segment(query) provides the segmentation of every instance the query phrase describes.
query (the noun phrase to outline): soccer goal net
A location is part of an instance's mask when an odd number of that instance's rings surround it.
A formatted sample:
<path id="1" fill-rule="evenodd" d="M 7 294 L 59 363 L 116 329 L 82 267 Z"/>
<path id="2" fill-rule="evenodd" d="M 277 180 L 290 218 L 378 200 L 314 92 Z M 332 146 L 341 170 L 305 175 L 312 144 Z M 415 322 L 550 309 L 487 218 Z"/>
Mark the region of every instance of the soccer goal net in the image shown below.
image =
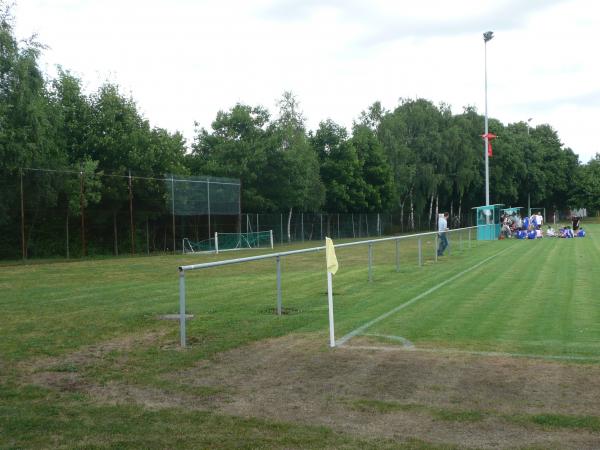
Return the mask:
<path id="1" fill-rule="evenodd" d="M 259 248 L 273 248 L 273 233 L 271 229 L 267 231 L 240 233 L 215 233 L 213 238 L 208 239 L 201 241 L 193 241 L 188 238 L 183 238 L 183 253 L 215 252 L 216 253 L 235 250 Z"/>

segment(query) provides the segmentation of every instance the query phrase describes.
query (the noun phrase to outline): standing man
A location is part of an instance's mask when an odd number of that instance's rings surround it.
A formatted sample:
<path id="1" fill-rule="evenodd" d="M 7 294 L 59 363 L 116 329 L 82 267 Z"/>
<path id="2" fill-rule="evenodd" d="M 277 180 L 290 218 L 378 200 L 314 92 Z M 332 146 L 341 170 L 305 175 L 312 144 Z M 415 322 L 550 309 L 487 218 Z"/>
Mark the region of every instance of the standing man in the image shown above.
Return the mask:
<path id="1" fill-rule="evenodd" d="M 439 242 L 438 250 L 437 252 L 438 256 L 442 256 L 444 251 L 448 246 L 448 242 L 446 234 L 448 230 L 447 219 L 449 214 L 446 212 L 439 216 L 438 224 Z"/>

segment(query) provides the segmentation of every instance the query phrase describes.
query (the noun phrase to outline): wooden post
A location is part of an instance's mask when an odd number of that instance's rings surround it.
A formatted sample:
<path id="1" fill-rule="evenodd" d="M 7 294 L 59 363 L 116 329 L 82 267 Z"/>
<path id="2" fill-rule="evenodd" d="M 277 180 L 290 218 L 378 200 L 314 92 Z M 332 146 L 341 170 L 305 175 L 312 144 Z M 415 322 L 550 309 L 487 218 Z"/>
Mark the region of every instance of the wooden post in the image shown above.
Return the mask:
<path id="1" fill-rule="evenodd" d="M 177 252 L 176 251 L 176 230 L 175 225 L 176 227 L 175 220 L 175 201 L 174 186 L 174 182 L 173 175 L 171 175 L 171 179 L 172 209 L 172 219 L 173 249 L 173 253 Z"/>
<path id="2" fill-rule="evenodd" d="M 133 196 L 132 189 L 132 181 L 131 172 L 129 169 L 129 174 L 128 178 L 129 184 L 129 199 L 130 219 L 130 223 L 131 245 L 131 252 L 133 256 L 135 253 L 134 229 L 133 216 L 133 211 L 132 200 Z"/>
<path id="3" fill-rule="evenodd" d="M 85 226 L 84 203 L 84 178 L 83 167 L 81 164 L 80 177 L 80 205 L 81 223 L 82 257 L 85 257 L 87 254 L 85 236 Z"/>
<path id="4" fill-rule="evenodd" d="M 25 237 L 25 225 L 24 202 L 23 178 L 23 171 L 21 167 L 20 172 L 20 177 L 21 209 L 21 230 L 22 252 L 22 259 L 25 260 L 27 256 Z"/>

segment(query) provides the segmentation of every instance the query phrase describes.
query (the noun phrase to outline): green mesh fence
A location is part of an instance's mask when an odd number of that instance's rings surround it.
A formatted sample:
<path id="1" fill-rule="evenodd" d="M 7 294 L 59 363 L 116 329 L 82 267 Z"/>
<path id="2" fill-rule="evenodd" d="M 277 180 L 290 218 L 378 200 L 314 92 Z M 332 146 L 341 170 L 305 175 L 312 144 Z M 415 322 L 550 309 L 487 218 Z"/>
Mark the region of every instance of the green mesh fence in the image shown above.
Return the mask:
<path id="1" fill-rule="evenodd" d="M 200 176 L 183 177 L 176 175 L 168 175 L 165 179 L 166 194 L 168 207 L 174 215 L 181 216 L 216 215 L 236 215 L 240 213 L 240 181 L 235 179 Z"/>

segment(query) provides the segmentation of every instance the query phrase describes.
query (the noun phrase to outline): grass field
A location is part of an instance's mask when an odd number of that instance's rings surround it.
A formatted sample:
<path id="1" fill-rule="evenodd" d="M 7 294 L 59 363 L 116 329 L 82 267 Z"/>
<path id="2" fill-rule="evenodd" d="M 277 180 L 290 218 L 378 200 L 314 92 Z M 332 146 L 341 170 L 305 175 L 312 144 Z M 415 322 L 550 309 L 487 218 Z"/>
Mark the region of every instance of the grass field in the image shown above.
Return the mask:
<path id="1" fill-rule="evenodd" d="M 178 265 L 237 257 L 242 254 L 166 256 L 6 265 L 0 267 L 0 303 L 3 313 L 0 325 L 0 448 L 455 448 L 598 448 L 600 442 L 600 296 L 600 225 L 593 224 L 584 239 L 480 242 L 468 241 L 466 232 L 452 236 L 449 254 L 435 261 L 433 239 L 423 238 L 423 265 L 419 268 L 416 239 L 400 242 L 400 270 L 396 270 L 394 244 L 375 244 L 373 282 L 368 282 L 366 246 L 337 249 L 340 269 L 334 280 L 336 335 L 345 344 L 329 350 L 324 253 L 301 255 L 282 259 L 284 316 L 273 315 L 276 302 L 274 259 L 187 273 L 187 311 L 195 316 L 187 325 L 189 348 L 179 349 L 178 323 L 157 318 L 178 311 Z"/>

